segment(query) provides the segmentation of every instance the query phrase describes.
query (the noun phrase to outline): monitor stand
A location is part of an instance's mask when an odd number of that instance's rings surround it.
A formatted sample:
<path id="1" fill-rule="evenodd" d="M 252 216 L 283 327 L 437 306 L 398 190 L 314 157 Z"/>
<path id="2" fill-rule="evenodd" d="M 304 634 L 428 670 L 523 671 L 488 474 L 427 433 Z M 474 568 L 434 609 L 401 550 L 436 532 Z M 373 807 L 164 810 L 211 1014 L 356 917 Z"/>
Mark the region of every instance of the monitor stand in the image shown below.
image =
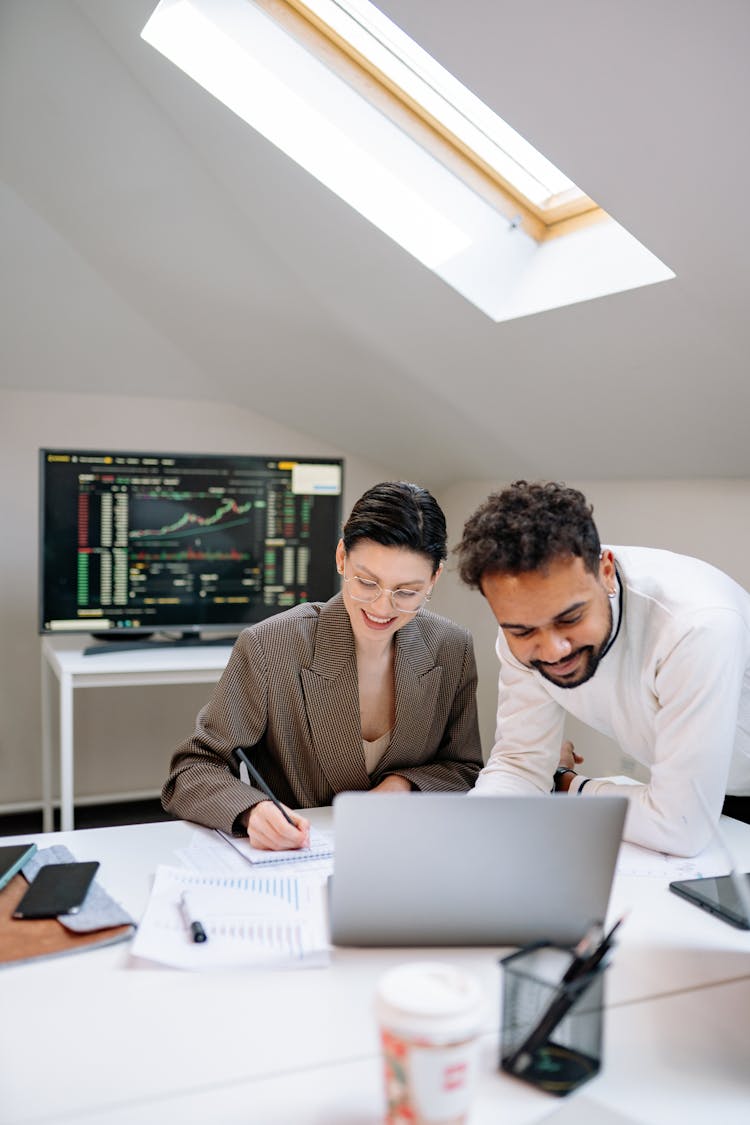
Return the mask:
<path id="1" fill-rule="evenodd" d="M 198 630 L 185 630 L 170 639 L 154 639 L 155 633 L 138 634 L 137 639 L 125 632 L 119 634 L 115 631 L 90 634 L 97 643 L 83 648 L 83 655 L 96 655 L 115 652 L 119 653 L 128 651 L 201 646 L 232 646 L 237 634 L 203 637 Z"/>

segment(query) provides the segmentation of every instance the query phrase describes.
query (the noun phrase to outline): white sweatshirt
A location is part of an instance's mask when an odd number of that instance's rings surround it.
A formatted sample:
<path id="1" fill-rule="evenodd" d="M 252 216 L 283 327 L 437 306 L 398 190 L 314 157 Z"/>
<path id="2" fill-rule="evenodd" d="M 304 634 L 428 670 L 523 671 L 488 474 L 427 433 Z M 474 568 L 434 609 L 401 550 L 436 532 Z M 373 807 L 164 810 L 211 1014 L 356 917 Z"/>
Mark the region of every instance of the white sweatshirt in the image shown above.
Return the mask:
<path id="1" fill-rule="evenodd" d="M 612 547 L 622 587 L 622 621 L 616 640 L 589 681 L 572 689 L 560 689 L 514 658 L 500 629 L 496 649 L 500 662 L 496 744 L 472 792 L 477 794 L 549 792 L 558 761 L 566 711 L 617 742 L 627 754 L 650 769 L 649 784 L 621 785 L 606 779 L 591 779 L 578 796 L 584 776 L 574 778 L 568 795 L 579 799 L 604 794 L 625 794 L 630 800 L 623 838 L 640 845 L 676 855 L 692 855 L 705 847 L 711 832 L 690 781 L 694 778 L 718 819 L 725 794 L 750 795 L 750 595 L 724 573 L 701 561 L 661 550 L 632 547 Z"/>

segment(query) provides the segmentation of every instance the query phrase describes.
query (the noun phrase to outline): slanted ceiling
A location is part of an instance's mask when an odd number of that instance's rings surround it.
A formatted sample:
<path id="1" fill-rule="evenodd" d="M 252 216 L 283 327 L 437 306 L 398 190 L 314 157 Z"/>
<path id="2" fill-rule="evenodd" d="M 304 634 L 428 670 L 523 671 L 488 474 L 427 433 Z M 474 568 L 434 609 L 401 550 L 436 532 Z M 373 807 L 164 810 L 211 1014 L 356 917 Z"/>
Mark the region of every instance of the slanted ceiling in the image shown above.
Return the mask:
<path id="1" fill-rule="evenodd" d="M 11 388 L 220 399 L 239 404 L 436 487 L 460 480 L 538 476 L 586 479 L 748 476 L 749 210 L 740 194 L 750 180 L 746 117 L 750 96 L 750 6 L 743 0 L 549 0 L 521 5 L 498 0 L 385 0 L 381 7 L 676 272 L 674 281 L 495 325 L 240 122 L 138 38 L 156 0 L 2 0 L 0 18 L 0 385 Z"/>

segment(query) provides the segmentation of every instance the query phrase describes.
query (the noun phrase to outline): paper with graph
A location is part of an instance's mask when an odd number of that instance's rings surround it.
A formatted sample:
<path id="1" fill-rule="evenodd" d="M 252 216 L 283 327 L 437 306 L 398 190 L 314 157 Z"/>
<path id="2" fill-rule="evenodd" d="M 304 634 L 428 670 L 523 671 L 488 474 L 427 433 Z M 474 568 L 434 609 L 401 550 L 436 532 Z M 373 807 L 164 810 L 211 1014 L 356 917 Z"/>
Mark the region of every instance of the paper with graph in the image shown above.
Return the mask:
<path id="1" fill-rule="evenodd" d="M 150 898 L 132 947 L 132 955 L 183 969 L 255 967 L 269 968 L 310 967 L 328 964 L 330 959 L 325 902 L 325 879 L 319 872 L 296 872 L 289 868 L 264 871 L 247 875 L 210 874 L 161 865 L 157 870 Z M 193 942 L 180 903 L 188 898 L 191 914 L 200 920 L 208 938 L 204 943 Z"/>

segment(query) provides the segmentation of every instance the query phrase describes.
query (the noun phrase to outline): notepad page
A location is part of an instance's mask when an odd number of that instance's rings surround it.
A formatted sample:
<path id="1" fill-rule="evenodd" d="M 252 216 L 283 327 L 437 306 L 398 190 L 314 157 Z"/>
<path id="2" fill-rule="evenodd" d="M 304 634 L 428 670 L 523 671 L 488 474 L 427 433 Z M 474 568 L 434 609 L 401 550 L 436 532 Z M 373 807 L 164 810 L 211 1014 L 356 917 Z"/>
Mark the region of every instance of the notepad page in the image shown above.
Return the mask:
<path id="1" fill-rule="evenodd" d="M 274 864 L 324 859 L 332 857 L 334 853 L 332 833 L 311 827 L 310 832 L 310 844 L 307 848 L 273 851 L 252 847 L 247 838 L 235 837 L 217 829 L 219 835 L 253 865 Z"/>
<path id="2" fill-rule="evenodd" d="M 133 945 L 133 955 L 184 969 L 255 967 L 269 968 L 310 967 L 329 963 L 330 957 L 322 877 L 314 873 L 270 871 L 242 876 L 213 875 L 161 865 L 157 870 L 150 898 Z M 191 912 L 202 924 L 209 940 L 200 944 L 192 941 L 179 906 L 182 894 L 188 894 Z"/>

